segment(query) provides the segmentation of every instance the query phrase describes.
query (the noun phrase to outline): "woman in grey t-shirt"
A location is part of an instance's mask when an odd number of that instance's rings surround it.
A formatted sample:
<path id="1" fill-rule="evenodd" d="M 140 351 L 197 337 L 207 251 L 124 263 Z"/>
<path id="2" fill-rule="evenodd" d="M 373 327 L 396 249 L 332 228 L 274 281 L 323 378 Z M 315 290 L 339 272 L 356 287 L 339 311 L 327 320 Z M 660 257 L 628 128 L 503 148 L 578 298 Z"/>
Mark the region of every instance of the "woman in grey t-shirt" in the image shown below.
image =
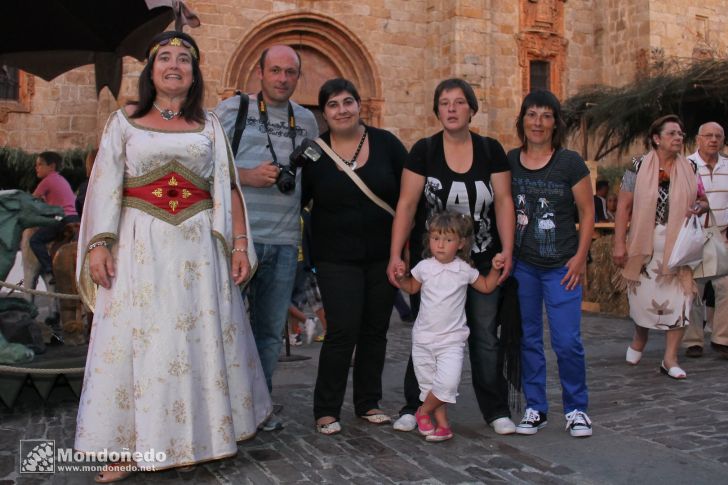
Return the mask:
<path id="1" fill-rule="evenodd" d="M 586 413 L 588 402 L 585 359 L 580 333 L 582 286 L 594 221 L 593 196 L 588 169 L 580 155 L 561 146 L 565 130 L 559 100 L 549 91 L 533 91 L 524 99 L 517 122 L 517 131 L 524 145 L 508 153 L 512 176 L 512 191 L 516 208 L 516 234 L 514 250 L 514 275 L 518 282 L 523 334 L 521 343 L 523 389 L 527 404 L 525 415 L 515 431 L 520 434 L 531 435 L 546 424 L 548 407 L 546 396 L 546 366 L 544 353 L 542 308 L 546 306 L 553 350 L 558 356 L 559 375 L 563 391 L 563 405 L 568 428 L 572 436 L 583 437 L 592 435 L 591 423 Z M 581 223 L 578 232 L 575 226 L 576 213 Z"/>

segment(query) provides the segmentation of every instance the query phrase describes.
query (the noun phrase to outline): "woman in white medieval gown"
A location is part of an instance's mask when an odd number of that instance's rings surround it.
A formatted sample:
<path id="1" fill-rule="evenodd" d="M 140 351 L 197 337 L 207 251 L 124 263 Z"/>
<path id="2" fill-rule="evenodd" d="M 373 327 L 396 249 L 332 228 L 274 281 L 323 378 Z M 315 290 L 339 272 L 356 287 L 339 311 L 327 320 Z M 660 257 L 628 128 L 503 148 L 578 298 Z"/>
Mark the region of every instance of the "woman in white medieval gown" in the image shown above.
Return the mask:
<path id="1" fill-rule="evenodd" d="M 204 89 L 199 64 L 199 52 L 193 38 L 181 32 L 163 32 L 153 40 L 139 83 L 139 104 L 112 113 L 105 128 L 88 189 L 79 242 L 78 273 L 81 292 L 94 317 L 77 422 L 75 449 L 86 452 L 129 450 L 139 469 L 179 467 L 230 456 L 237 452 L 236 442 L 252 437 L 271 411 L 271 402 L 237 284 L 248 278 L 256 262 L 242 198 L 225 135 L 216 116 L 201 110 Z M 119 480 L 129 474 L 120 466 L 111 466 L 95 477 L 100 482 Z"/>

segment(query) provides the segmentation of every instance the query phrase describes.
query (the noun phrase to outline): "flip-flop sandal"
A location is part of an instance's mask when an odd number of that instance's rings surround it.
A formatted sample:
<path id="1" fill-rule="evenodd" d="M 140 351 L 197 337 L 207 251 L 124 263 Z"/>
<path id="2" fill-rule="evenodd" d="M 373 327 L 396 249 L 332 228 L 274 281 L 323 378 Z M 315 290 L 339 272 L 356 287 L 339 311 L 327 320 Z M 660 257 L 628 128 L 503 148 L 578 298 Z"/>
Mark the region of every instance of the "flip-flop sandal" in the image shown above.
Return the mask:
<path id="1" fill-rule="evenodd" d="M 383 413 L 377 413 L 373 414 L 368 414 L 362 415 L 359 417 L 373 424 L 388 424 L 392 422 L 391 417 Z"/>
<path id="2" fill-rule="evenodd" d="M 318 433 L 325 435 L 332 435 L 341 432 L 341 426 L 338 420 L 333 422 L 322 424 L 316 424 L 316 429 Z"/>

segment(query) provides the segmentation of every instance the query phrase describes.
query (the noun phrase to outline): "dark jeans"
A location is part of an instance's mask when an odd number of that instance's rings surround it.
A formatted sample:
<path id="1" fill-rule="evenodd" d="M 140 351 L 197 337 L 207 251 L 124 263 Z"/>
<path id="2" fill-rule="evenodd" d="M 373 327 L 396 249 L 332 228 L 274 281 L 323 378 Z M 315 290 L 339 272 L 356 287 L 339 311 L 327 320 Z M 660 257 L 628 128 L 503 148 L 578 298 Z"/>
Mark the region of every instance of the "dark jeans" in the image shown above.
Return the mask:
<path id="1" fill-rule="evenodd" d="M 508 385 L 503 373 L 503 353 L 497 333 L 497 313 L 500 290 L 499 286 L 493 293 L 483 294 L 469 286 L 466 303 L 466 313 L 470 334 L 468 341 L 473 385 L 477 401 L 483 418 L 489 423 L 496 419 L 503 417 L 510 417 L 510 412 L 508 404 Z"/>
<path id="2" fill-rule="evenodd" d="M 470 334 L 468 341 L 474 391 L 483 418 L 489 423 L 501 417 L 510 417 L 508 402 L 508 387 L 503 372 L 503 354 L 497 334 L 497 322 L 496 317 L 500 288 L 489 294 L 483 294 L 469 287 L 466 302 L 466 313 Z M 400 414 L 413 414 L 421 404 L 419 400 L 419 388 L 414 371 L 410 355 L 404 381 L 404 393 L 407 404 L 400 410 Z"/>
<path id="3" fill-rule="evenodd" d="M 407 318 L 411 317 L 412 313 L 410 307 L 406 302 L 401 292 L 397 291 L 395 294 L 394 306 L 401 319 Z"/>
<path id="4" fill-rule="evenodd" d="M 29 245 L 38 260 L 41 267 L 41 274 L 52 273 L 52 261 L 46 245 L 57 239 L 62 235 L 65 225 L 69 223 L 79 222 L 80 218 L 76 215 L 71 215 L 63 218 L 62 221 L 51 225 L 39 227 L 34 234 L 30 237 Z"/>
<path id="5" fill-rule="evenodd" d="M 396 289 L 389 284 L 386 274 L 387 260 L 365 264 L 350 264 L 317 262 L 317 280 L 326 314 L 327 324 L 326 337 L 321 348 L 318 371 L 314 395 L 314 417 L 318 419 L 327 415 L 339 419 L 345 393 L 352 354 L 356 348 L 353 375 L 353 397 L 355 413 L 360 416 L 378 407 L 382 396 L 382 378 L 387 341 L 386 337 Z"/>
<path id="6" fill-rule="evenodd" d="M 406 402 L 400 411 L 400 416 L 406 414 L 414 414 L 416 411 L 422 404 L 419 398 L 420 392 L 419 385 L 414 371 L 412 357 L 410 353 L 404 379 L 404 394 Z M 410 295 L 410 303 L 412 314 L 416 319 L 419 309 L 420 297 L 419 293 Z"/>

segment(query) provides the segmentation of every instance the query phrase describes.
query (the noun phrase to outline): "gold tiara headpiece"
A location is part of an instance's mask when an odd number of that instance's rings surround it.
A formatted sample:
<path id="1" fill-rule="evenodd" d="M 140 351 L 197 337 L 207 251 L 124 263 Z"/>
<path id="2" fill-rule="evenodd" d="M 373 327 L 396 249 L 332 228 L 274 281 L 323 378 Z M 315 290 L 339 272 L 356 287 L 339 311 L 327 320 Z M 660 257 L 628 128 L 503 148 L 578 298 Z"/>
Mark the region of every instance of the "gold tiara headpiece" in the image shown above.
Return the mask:
<path id="1" fill-rule="evenodd" d="M 173 46 L 181 46 L 187 48 L 194 59 L 199 60 L 198 54 L 195 48 L 187 41 L 181 38 L 177 37 L 173 37 L 171 38 L 162 40 L 151 48 L 149 54 L 149 59 L 151 59 L 157 52 L 160 47 L 168 45 Z"/>

